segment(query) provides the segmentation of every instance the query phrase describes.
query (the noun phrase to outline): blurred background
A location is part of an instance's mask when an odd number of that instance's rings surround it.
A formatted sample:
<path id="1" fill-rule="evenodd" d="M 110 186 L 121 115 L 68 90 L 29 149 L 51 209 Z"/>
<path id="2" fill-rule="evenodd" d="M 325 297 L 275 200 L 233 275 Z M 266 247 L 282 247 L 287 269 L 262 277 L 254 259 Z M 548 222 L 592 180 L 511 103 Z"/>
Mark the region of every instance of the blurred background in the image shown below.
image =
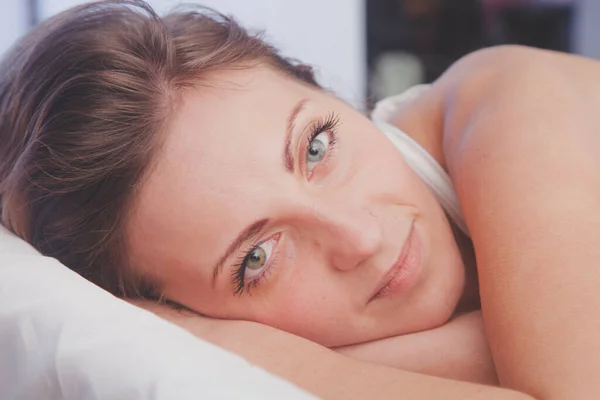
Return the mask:
<path id="1" fill-rule="evenodd" d="M 435 80 L 451 64 L 465 54 L 482 47 L 501 44 L 514 43 L 580 54 L 600 59 L 600 0 L 285 0 L 188 0 L 184 3 L 198 3 L 235 16 L 248 28 L 266 31 L 266 37 L 287 55 L 311 64 L 316 68 L 320 82 L 357 107 L 370 108 L 377 99 L 401 92 L 412 85 Z M 86 2 L 79 0 L 0 0 L 0 54 L 5 52 L 19 37 L 38 22 L 74 5 Z M 173 0 L 147 0 L 158 12 L 163 13 L 183 2 Z"/>

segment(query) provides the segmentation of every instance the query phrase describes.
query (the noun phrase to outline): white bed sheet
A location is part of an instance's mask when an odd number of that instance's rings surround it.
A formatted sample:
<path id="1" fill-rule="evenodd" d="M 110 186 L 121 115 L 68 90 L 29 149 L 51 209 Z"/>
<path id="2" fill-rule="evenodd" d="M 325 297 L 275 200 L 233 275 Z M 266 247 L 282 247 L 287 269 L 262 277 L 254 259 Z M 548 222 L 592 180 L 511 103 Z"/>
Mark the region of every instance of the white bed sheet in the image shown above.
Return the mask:
<path id="1" fill-rule="evenodd" d="M 137 308 L 113 296 L 85 280 L 53 259 L 43 257 L 22 240 L 16 238 L 0 225 L 0 399 L 182 399 L 305 399 L 313 397 L 290 384 L 254 366 L 237 356 L 196 338 L 184 330 L 145 311 Z"/>

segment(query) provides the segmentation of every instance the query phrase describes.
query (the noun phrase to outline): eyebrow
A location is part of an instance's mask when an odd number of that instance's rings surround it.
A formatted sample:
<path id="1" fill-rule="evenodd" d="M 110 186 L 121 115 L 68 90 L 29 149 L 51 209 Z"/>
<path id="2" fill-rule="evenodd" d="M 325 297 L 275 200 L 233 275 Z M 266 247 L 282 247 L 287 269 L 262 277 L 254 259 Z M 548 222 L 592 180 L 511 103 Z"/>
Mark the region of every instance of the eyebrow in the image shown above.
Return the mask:
<path id="1" fill-rule="evenodd" d="M 231 242 L 223 256 L 218 261 L 213 271 L 212 287 L 215 286 L 217 278 L 221 272 L 227 259 L 238 250 L 243 243 L 251 239 L 259 233 L 269 221 L 269 219 L 261 219 L 249 225 Z M 293 174 L 294 166 L 294 161 L 292 149 L 292 136 L 298 114 L 303 110 L 309 99 L 303 99 L 297 103 L 288 116 L 285 137 L 283 155 L 283 159 L 285 170 Z"/>
<path id="2" fill-rule="evenodd" d="M 244 229 L 229 245 L 224 255 L 220 258 L 215 267 L 213 271 L 213 275 L 212 286 L 214 287 L 218 276 L 222 270 L 225 262 L 230 256 L 236 252 L 243 243 L 251 239 L 259 233 L 269 221 L 269 219 L 261 219 L 251 224 Z"/>
<path id="3" fill-rule="evenodd" d="M 283 154 L 283 159 L 285 170 L 293 174 L 294 166 L 294 161 L 292 147 L 292 136 L 295 125 L 296 119 L 300 112 L 304 109 L 305 105 L 308 101 L 307 99 L 303 99 L 293 108 L 288 118 L 287 123 L 285 140 Z"/>

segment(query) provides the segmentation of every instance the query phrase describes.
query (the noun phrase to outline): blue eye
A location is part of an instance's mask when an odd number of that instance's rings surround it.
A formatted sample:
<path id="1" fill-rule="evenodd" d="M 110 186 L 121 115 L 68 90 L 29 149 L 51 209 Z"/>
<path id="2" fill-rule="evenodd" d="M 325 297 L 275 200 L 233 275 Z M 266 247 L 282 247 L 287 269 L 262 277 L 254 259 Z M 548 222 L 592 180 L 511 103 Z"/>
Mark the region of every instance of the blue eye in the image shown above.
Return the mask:
<path id="1" fill-rule="evenodd" d="M 327 153 L 329 146 L 330 142 L 329 135 L 325 132 L 321 132 L 309 142 L 307 154 L 306 158 L 306 167 L 309 174 L 316 165 L 318 163 L 324 159 Z"/>
<path id="2" fill-rule="evenodd" d="M 308 139 L 306 154 L 306 168 L 308 176 L 310 177 L 312 171 L 318 163 L 324 160 L 335 145 L 336 141 L 336 130 L 339 125 L 340 121 L 338 114 L 332 112 L 327 117 L 316 122 L 311 129 L 311 134 Z"/>

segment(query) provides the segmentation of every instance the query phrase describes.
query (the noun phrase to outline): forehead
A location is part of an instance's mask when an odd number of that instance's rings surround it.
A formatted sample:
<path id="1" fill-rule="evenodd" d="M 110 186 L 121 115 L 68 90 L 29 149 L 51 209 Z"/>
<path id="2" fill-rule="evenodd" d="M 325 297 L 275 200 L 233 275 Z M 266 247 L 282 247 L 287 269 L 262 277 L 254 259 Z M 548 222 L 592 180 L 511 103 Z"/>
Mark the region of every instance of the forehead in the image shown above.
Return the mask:
<path id="1" fill-rule="evenodd" d="M 224 249 L 226 245 L 245 225 L 263 217 L 273 200 L 273 193 L 280 192 L 286 173 L 283 166 L 282 153 L 289 113 L 301 99 L 317 96 L 318 92 L 266 68 L 253 68 L 241 70 L 222 72 L 210 78 L 210 86 L 203 85 L 185 92 L 178 110 L 168 130 L 165 144 L 159 153 L 155 167 L 139 192 L 129 234 L 135 257 L 163 262 L 197 265 L 211 263 L 220 255 L 207 249 Z"/>

